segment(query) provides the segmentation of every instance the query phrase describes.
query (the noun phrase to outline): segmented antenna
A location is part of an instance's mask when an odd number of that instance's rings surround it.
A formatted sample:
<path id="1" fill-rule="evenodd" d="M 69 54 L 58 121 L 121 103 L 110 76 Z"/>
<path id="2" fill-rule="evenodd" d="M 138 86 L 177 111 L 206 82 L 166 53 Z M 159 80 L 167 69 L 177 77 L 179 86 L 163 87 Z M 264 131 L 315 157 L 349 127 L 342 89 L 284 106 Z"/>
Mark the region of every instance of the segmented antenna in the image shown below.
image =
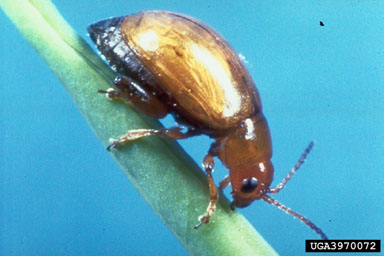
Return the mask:
<path id="1" fill-rule="evenodd" d="M 324 232 L 307 218 L 292 210 L 274 199 L 267 195 L 265 193 L 262 197 L 263 200 L 268 203 L 278 207 L 281 210 L 297 218 L 304 223 L 321 236 L 322 239 L 327 240 L 328 240 L 328 238 Z M 296 164 L 282 181 L 282 182 L 273 188 L 269 189 L 268 192 L 271 193 L 275 194 L 279 192 L 287 183 L 301 166 L 304 162 L 307 156 L 313 147 L 315 142 L 311 141 L 301 156 Z"/>
<path id="2" fill-rule="evenodd" d="M 328 240 L 328 238 L 324 232 L 312 222 L 310 220 L 296 212 L 287 207 L 279 202 L 272 198 L 267 195 L 263 195 L 262 198 L 262 199 L 268 203 L 276 206 L 283 211 L 297 218 L 301 221 L 303 222 L 313 230 L 320 235 L 323 240 Z"/>
<path id="3" fill-rule="evenodd" d="M 304 162 L 307 156 L 310 152 L 312 149 L 314 145 L 314 143 L 312 140 L 305 150 L 294 167 L 293 167 L 284 179 L 278 185 L 273 188 L 271 188 L 267 191 L 270 193 L 275 194 L 279 192 L 286 184 L 292 177 L 301 166 Z"/>

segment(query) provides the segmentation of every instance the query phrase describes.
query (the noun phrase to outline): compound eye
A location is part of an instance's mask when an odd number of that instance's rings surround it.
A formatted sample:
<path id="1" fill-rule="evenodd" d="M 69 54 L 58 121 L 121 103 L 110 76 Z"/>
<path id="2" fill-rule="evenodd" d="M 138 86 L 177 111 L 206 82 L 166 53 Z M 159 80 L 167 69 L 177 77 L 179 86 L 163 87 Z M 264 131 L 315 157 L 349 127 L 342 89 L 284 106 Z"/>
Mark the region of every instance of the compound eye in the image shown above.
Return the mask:
<path id="1" fill-rule="evenodd" d="M 256 188 L 258 184 L 257 179 L 254 177 L 248 179 L 244 179 L 242 183 L 241 190 L 244 193 L 252 193 Z"/>

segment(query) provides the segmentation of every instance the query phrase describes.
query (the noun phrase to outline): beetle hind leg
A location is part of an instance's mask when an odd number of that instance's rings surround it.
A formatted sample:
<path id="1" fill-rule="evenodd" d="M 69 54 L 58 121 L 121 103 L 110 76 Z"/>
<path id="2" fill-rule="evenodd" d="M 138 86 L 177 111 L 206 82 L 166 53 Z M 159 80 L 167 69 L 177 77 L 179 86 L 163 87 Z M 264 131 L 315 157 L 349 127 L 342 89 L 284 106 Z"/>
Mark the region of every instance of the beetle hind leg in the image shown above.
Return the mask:
<path id="1" fill-rule="evenodd" d="M 107 98 L 111 99 L 116 98 L 122 98 L 122 96 L 120 92 L 113 88 L 109 88 L 106 90 L 98 90 L 97 92 L 100 94 L 105 94 Z"/>
<path id="2" fill-rule="evenodd" d="M 98 90 L 98 93 L 105 94 L 108 98 L 113 99 L 122 99 L 128 103 L 140 112 L 145 114 L 154 118 L 161 118 L 165 117 L 169 113 L 168 108 L 166 104 L 159 99 L 155 92 L 152 92 L 152 89 L 147 85 L 143 85 L 131 78 L 126 76 L 118 75 L 114 80 L 114 84 L 115 88 L 110 88 L 106 90 Z"/>
<path id="3" fill-rule="evenodd" d="M 189 128 L 186 132 L 182 132 L 183 128 L 184 127 L 172 127 L 174 128 L 165 129 L 167 128 L 161 129 L 137 129 L 128 131 L 128 133 L 122 136 L 117 139 L 110 139 L 110 143 L 111 143 L 107 148 L 108 152 L 109 150 L 110 152 L 111 148 L 115 148 L 121 144 L 126 143 L 124 142 L 135 140 L 140 138 L 143 137 L 154 135 L 156 135 L 165 138 L 178 140 L 176 139 L 183 139 L 194 136 L 200 134 L 199 132 L 198 132 L 194 129 Z"/>

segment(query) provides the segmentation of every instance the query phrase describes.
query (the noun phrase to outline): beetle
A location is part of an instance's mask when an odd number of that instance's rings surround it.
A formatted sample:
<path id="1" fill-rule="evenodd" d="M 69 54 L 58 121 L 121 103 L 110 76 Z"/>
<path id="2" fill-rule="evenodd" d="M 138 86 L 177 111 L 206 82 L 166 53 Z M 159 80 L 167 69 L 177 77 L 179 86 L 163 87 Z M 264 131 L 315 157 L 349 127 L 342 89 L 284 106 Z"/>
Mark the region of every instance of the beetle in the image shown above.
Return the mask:
<path id="1" fill-rule="evenodd" d="M 203 161 L 203 168 L 207 174 L 210 194 L 208 208 L 200 217 L 196 229 L 208 222 L 215 210 L 218 194 L 212 175 L 214 167 L 214 157 L 219 158 L 230 172 L 220 183 L 219 189 L 223 189 L 231 183 L 233 200 L 231 204 L 231 209 L 246 207 L 256 200 L 262 199 L 267 202 L 298 218 L 320 235 L 323 239 L 327 239 L 325 233 L 313 223 L 303 216 L 291 210 L 268 195 L 279 192 L 304 161 L 313 146 L 311 142 L 295 166 L 277 187 L 270 188 L 274 173 L 274 169 L 271 162 L 272 152 L 271 138 L 267 121 L 262 112 L 262 106 L 259 93 L 245 66 L 230 45 L 214 30 L 196 19 L 180 14 L 164 11 L 153 10 L 141 12 L 127 16 L 106 19 L 93 24 L 88 27 L 89 34 L 101 54 L 117 74 L 114 83 L 114 87 L 107 90 L 98 90 L 111 98 L 122 98 L 142 113 L 158 119 L 172 113 L 179 126 L 167 129 L 140 129 L 132 130 L 117 139 L 112 139 L 107 149 L 115 148 L 121 144 L 146 136 L 155 135 L 171 139 L 182 139 L 203 134 L 215 139 Z"/>

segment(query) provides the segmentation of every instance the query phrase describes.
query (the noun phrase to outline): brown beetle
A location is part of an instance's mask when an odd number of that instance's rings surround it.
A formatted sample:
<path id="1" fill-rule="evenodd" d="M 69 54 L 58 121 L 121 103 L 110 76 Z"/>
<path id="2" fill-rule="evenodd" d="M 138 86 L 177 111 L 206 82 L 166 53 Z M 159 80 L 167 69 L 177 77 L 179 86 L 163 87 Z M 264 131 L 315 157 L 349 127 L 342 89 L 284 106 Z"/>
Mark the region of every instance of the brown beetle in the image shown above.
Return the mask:
<path id="1" fill-rule="evenodd" d="M 274 172 L 273 166 L 270 160 L 272 156 L 272 147 L 268 124 L 262 112 L 260 96 L 252 79 L 240 59 L 226 41 L 211 28 L 192 18 L 171 12 L 159 11 L 144 11 L 128 16 L 108 19 L 96 23 L 88 27 L 90 36 L 103 56 L 118 75 L 114 82 L 114 89 L 98 92 L 105 93 L 111 98 L 123 98 L 138 110 L 155 118 L 161 118 L 171 113 L 179 123 L 188 128 L 184 133 L 181 126 L 168 129 L 144 129 L 132 130 L 116 140 L 111 140 L 111 145 L 107 148 L 115 147 L 125 142 L 146 136 L 155 135 L 172 139 L 180 139 L 203 134 L 215 139 L 203 161 L 203 166 L 208 176 L 210 192 L 210 200 L 206 212 L 198 218 L 200 222 L 195 228 L 207 223 L 215 210 L 218 194 L 212 175 L 214 164 L 213 157 L 218 157 L 229 170 L 229 175 L 220 182 L 220 190 L 231 184 L 233 197 L 232 208 L 249 206 L 254 200 L 261 199 L 300 219 L 323 238 L 327 239 L 326 235 L 312 222 L 273 199 L 266 194 L 279 192 L 303 162 L 313 145 L 309 145 L 296 165 L 281 183 L 274 188 L 270 188 Z"/>

